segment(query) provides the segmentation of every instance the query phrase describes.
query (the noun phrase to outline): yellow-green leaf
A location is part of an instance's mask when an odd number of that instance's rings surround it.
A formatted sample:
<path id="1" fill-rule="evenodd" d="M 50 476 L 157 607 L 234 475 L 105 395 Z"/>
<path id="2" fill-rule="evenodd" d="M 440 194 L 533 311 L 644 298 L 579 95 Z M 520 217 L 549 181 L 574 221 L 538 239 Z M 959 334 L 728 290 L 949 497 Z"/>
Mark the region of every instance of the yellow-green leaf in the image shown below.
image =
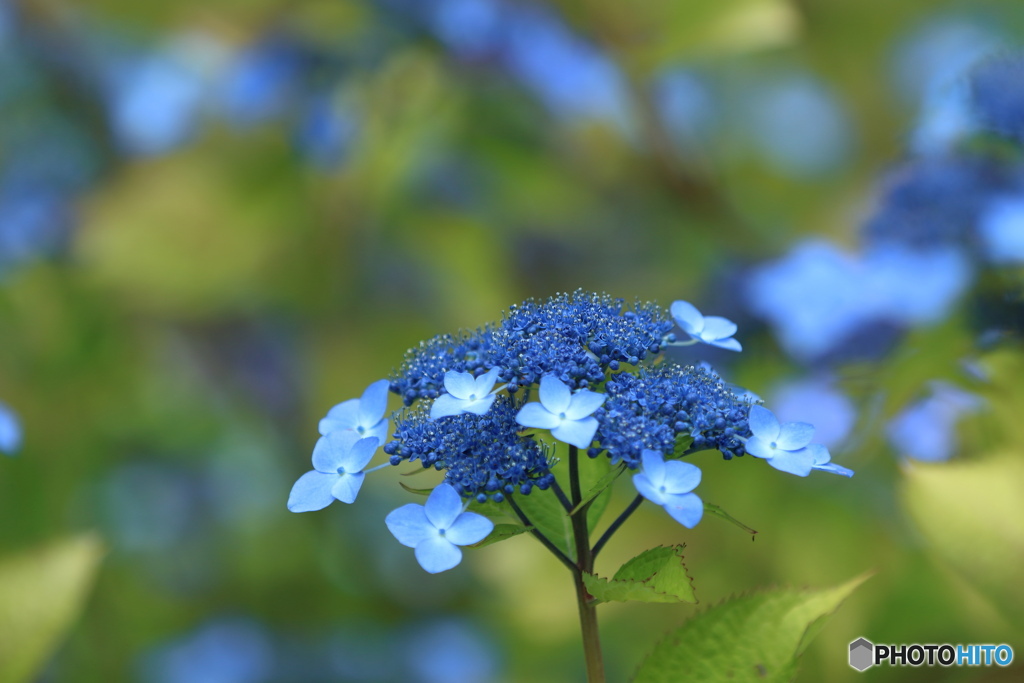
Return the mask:
<path id="1" fill-rule="evenodd" d="M 583 579 L 589 593 L 598 601 L 634 601 L 668 603 L 683 602 L 697 603 L 691 579 L 687 574 L 682 552 L 685 545 L 652 548 L 631 559 L 619 569 L 611 580 L 584 573 Z"/>

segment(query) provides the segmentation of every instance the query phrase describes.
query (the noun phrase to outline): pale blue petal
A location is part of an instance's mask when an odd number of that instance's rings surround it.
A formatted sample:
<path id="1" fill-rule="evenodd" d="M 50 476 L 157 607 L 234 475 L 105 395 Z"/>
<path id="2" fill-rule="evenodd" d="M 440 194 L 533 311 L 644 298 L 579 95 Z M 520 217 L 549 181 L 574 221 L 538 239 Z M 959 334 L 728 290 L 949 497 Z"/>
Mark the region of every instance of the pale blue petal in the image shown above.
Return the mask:
<path id="1" fill-rule="evenodd" d="M 756 436 L 770 442 L 776 441 L 779 436 L 780 428 L 779 422 L 772 412 L 762 406 L 755 405 L 750 408 L 748 421 L 751 432 Z"/>
<path id="2" fill-rule="evenodd" d="M 292 487 L 287 504 L 288 509 L 293 512 L 302 512 L 319 510 L 325 508 L 335 500 L 331 490 L 338 478 L 338 474 L 326 474 L 315 471 L 310 471 L 300 477 Z"/>
<path id="3" fill-rule="evenodd" d="M 317 471 L 325 473 L 337 473 L 338 468 L 344 466 L 345 457 L 360 437 L 356 432 L 349 430 L 341 430 L 332 432 L 320 438 L 315 445 L 312 457 L 313 466 Z"/>
<path id="4" fill-rule="evenodd" d="M 807 447 L 813 457 L 813 461 L 815 465 L 821 465 L 829 462 L 831 458 L 831 455 L 827 447 L 822 444 L 812 444 Z"/>
<path id="5" fill-rule="evenodd" d="M 321 434 L 326 435 L 336 430 L 355 429 L 359 426 L 360 406 L 360 399 L 351 399 L 336 405 L 330 409 L 325 417 L 320 420 L 318 427 Z"/>
<path id="6" fill-rule="evenodd" d="M 739 341 L 733 338 L 725 339 L 706 342 L 710 345 L 728 350 L 739 352 L 742 352 L 742 347 Z"/>
<path id="7" fill-rule="evenodd" d="M 744 447 L 746 452 L 756 457 L 769 459 L 775 456 L 779 451 L 772 448 L 769 441 L 757 436 L 748 438 Z"/>
<path id="8" fill-rule="evenodd" d="M 360 424 L 367 428 L 377 424 L 383 417 L 386 411 L 390 382 L 385 379 L 372 383 L 364 392 L 359 402 L 359 410 Z"/>
<path id="9" fill-rule="evenodd" d="M 445 533 L 445 538 L 454 544 L 459 546 L 470 545 L 482 541 L 494 530 L 494 522 L 479 514 L 470 512 L 464 512 L 458 516 Z"/>
<path id="10" fill-rule="evenodd" d="M 545 429 L 553 429 L 562 423 L 561 419 L 547 410 L 541 403 L 531 402 L 523 406 L 515 417 L 517 423 L 526 427 Z"/>
<path id="11" fill-rule="evenodd" d="M 670 516 L 678 522 L 687 528 L 693 528 L 698 524 L 702 517 L 704 508 L 701 499 L 695 494 L 690 493 L 671 497 L 671 503 L 663 506 Z"/>
<path id="12" fill-rule="evenodd" d="M 430 413 L 430 419 L 435 420 L 445 417 L 461 414 L 467 402 L 450 394 L 442 394 L 436 398 L 431 406 Z"/>
<path id="13" fill-rule="evenodd" d="M 351 474 L 338 475 L 338 479 L 330 491 L 334 497 L 342 502 L 350 504 L 355 501 L 362 484 L 365 477 L 365 473 L 360 472 Z"/>
<path id="14" fill-rule="evenodd" d="M 431 537 L 436 537 L 438 534 L 437 530 L 429 521 L 422 505 L 410 503 L 398 508 L 387 515 L 385 522 L 389 530 L 402 545 L 415 548 L 418 544 Z"/>
<path id="15" fill-rule="evenodd" d="M 374 437 L 378 439 L 380 443 L 384 443 L 387 440 L 389 428 L 389 420 L 383 419 L 372 427 L 363 432 L 361 436 L 368 437 Z"/>
<path id="16" fill-rule="evenodd" d="M 814 432 L 814 427 L 812 424 L 800 422 L 792 422 L 781 425 L 779 435 L 776 441 L 779 448 L 790 451 L 797 450 L 808 446 L 813 438 Z"/>
<path id="17" fill-rule="evenodd" d="M 578 420 L 591 415 L 595 411 L 605 402 L 606 395 L 585 389 L 572 395 L 569 407 L 565 412 L 568 419 L 573 420 Z"/>
<path id="18" fill-rule="evenodd" d="M 379 442 L 375 436 L 358 440 L 350 447 L 346 453 L 342 454 L 339 467 L 343 467 L 346 473 L 353 473 L 362 471 L 368 465 L 377 449 Z"/>
<path id="19" fill-rule="evenodd" d="M 726 318 L 717 316 L 708 316 L 704 318 L 704 327 L 700 334 L 701 339 L 705 341 L 713 341 L 722 340 L 733 336 L 738 329 L 736 324 Z"/>
<path id="20" fill-rule="evenodd" d="M 799 476 L 808 476 L 814 463 L 814 459 L 813 455 L 807 448 L 794 451 L 777 451 L 775 456 L 767 460 L 768 464 L 776 469 Z"/>
<path id="21" fill-rule="evenodd" d="M 827 463 L 822 465 L 814 465 L 812 469 L 828 472 L 842 476 L 851 477 L 854 475 L 854 471 L 834 463 Z"/>
<path id="22" fill-rule="evenodd" d="M 476 383 L 473 374 L 466 372 L 449 371 L 445 373 L 444 381 L 444 385 L 447 392 L 456 398 L 463 399 L 467 399 L 476 391 Z"/>
<path id="23" fill-rule="evenodd" d="M 442 537 L 433 537 L 425 540 L 415 547 L 415 556 L 421 567 L 429 573 L 434 574 L 448 570 L 458 565 L 462 558 L 462 552 L 458 547 Z"/>
<path id="24" fill-rule="evenodd" d="M 691 463 L 672 460 L 665 463 L 665 485 L 668 494 L 676 495 L 689 493 L 700 483 L 702 474 L 700 469 Z"/>
<path id="25" fill-rule="evenodd" d="M 556 415 L 567 411 L 570 405 L 572 396 L 569 387 L 556 377 L 550 375 L 546 375 L 541 378 L 539 393 L 539 398 L 541 403 L 547 410 Z"/>
<path id="26" fill-rule="evenodd" d="M 493 388 L 498 378 L 500 372 L 500 368 L 496 367 L 475 379 L 475 392 L 478 397 L 482 397 L 488 394 Z"/>
<path id="27" fill-rule="evenodd" d="M 642 468 L 643 473 L 648 477 L 652 485 L 656 487 L 663 486 L 665 479 L 665 465 L 662 454 L 657 451 L 649 449 L 644 449 L 641 454 Z"/>
<path id="28" fill-rule="evenodd" d="M 692 336 L 696 336 L 704 329 L 704 318 L 697 308 L 685 301 L 675 301 L 671 306 L 670 311 L 673 318 L 680 328 Z"/>
<path id="29" fill-rule="evenodd" d="M 664 505 L 664 494 L 660 491 L 659 486 L 654 484 L 650 478 L 644 473 L 634 475 L 632 479 L 635 487 L 640 495 L 658 505 Z"/>
<path id="30" fill-rule="evenodd" d="M 425 514 L 436 529 L 447 529 L 462 512 L 462 499 L 451 485 L 442 482 L 431 492 L 425 504 Z"/>
<path id="31" fill-rule="evenodd" d="M 497 396 L 493 394 L 485 395 L 485 398 L 472 401 L 465 402 L 462 408 L 463 412 L 471 413 L 477 415 L 483 415 L 487 413 L 495 401 Z"/>
<path id="32" fill-rule="evenodd" d="M 588 417 L 581 420 L 567 420 L 557 427 L 551 430 L 552 436 L 561 441 L 582 449 L 588 448 L 591 444 L 598 428 L 598 423 L 596 419 L 592 417 Z"/>

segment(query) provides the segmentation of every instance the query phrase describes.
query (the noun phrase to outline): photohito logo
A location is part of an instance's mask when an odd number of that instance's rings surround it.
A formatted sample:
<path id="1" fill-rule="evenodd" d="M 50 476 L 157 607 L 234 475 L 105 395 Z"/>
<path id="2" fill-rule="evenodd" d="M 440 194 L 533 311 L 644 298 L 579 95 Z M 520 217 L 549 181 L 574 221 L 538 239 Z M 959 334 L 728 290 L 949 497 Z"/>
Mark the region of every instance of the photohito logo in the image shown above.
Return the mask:
<path id="1" fill-rule="evenodd" d="M 885 663 L 891 666 L 988 666 L 996 665 L 1004 667 L 1013 662 L 1013 649 L 1007 644 L 977 644 L 966 645 L 938 644 L 875 644 L 862 637 L 849 644 L 849 665 L 859 671 L 863 671 L 875 665 Z"/>

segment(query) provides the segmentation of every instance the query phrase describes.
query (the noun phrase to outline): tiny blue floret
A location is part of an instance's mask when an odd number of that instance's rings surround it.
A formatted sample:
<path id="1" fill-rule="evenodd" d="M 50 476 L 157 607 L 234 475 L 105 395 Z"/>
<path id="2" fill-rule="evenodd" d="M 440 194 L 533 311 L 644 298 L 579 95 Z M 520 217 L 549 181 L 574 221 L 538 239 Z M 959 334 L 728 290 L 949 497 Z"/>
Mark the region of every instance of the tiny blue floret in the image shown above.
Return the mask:
<path id="1" fill-rule="evenodd" d="M 737 326 L 732 322 L 724 317 L 712 316 L 703 316 L 697 308 L 685 301 L 675 301 L 671 306 L 670 311 L 673 318 L 682 330 L 691 338 L 692 342 L 699 342 L 734 351 L 742 351 L 741 345 L 733 336 L 737 330 Z"/>
<path id="2" fill-rule="evenodd" d="M 642 453 L 642 471 L 633 476 L 633 483 L 639 493 L 645 498 L 664 508 L 671 517 L 687 528 L 693 528 L 701 519 L 703 512 L 703 501 L 691 491 L 701 482 L 701 470 L 694 465 L 676 460 L 664 461 L 662 454 L 657 451 L 646 449 Z"/>
<path id="3" fill-rule="evenodd" d="M 447 393 L 440 396 L 431 405 L 430 416 L 431 420 L 467 413 L 482 415 L 488 412 L 497 397 L 494 388 L 500 368 L 493 368 L 476 379 L 471 372 L 447 371 L 444 378 L 444 385 Z"/>
<path id="4" fill-rule="evenodd" d="M 364 469 L 373 457 L 379 443 L 376 437 L 360 438 L 356 432 L 349 430 L 338 430 L 320 438 L 315 446 L 312 457 L 314 470 L 306 473 L 296 481 L 289 496 L 288 509 L 293 512 L 303 512 L 324 509 L 336 499 L 346 503 L 354 503 L 365 476 Z"/>
<path id="5" fill-rule="evenodd" d="M 432 491 L 424 505 L 407 504 L 391 512 L 385 520 L 390 531 L 401 544 L 415 549 L 415 556 L 422 568 L 430 573 L 438 573 L 452 568 L 459 564 L 462 558 L 462 552 L 459 547 L 480 542 L 490 534 L 494 527 L 493 522 L 477 513 L 463 511 L 463 500 L 450 484 L 441 484 Z"/>
<path id="6" fill-rule="evenodd" d="M 568 386 L 553 375 L 546 375 L 541 378 L 539 393 L 540 403 L 532 402 L 523 406 L 516 417 L 516 422 L 526 427 L 548 429 L 556 439 L 579 448 L 588 448 L 593 440 L 598 428 L 598 420 L 591 416 L 605 401 L 606 395 L 584 389 L 575 393 L 571 392 Z"/>
<path id="7" fill-rule="evenodd" d="M 364 392 L 360 399 L 350 399 L 334 406 L 320 422 L 318 427 L 321 435 L 326 435 L 339 430 L 351 430 L 361 438 L 374 436 L 382 443 L 388 436 L 388 420 L 384 418 L 386 412 L 389 384 L 388 380 L 378 380 L 370 385 Z"/>

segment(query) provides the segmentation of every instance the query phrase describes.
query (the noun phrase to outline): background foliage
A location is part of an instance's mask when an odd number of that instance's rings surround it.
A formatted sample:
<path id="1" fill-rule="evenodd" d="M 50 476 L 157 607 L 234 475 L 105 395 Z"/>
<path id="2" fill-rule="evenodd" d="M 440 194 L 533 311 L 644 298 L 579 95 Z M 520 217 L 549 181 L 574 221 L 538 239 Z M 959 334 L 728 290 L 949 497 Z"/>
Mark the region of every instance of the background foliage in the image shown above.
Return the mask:
<path id="1" fill-rule="evenodd" d="M 990 187 L 1016 186 L 1017 147 L 974 136 L 960 97 L 973 64 L 1015 50 L 1024 39 L 1024 13 L 1017 2 L 686 0 L 671 2 L 442 0 L 2 1 L 0 9 L 0 330 L 0 450 L 19 451 L 0 470 L 0 654 L 11 634 L 36 628 L 41 653 L 63 619 L 71 629 L 28 680 L 261 683 L 267 681 L 565 681 L 581 675 L 572 588 L 557 561 L 526 535 L 472 552 L 456 572 L 428 577 L 383 528 L 385 513 L 408 499 L 401 489 L 370 478 L 356 507 L 295 516 L 284 509 L 290 485 L 306 468 L 322 413 L 389 372 L 418 340 L 497 319 L 509 303 L 581 287 L 631 299 L 687 300 L 739 322 L 743 355 L 703 354 L 725 378 L 759 392 L 780 415 L 833 429 L 833 460 L 857 470 L 855 478 L 783 476 L 748 458 L 725 462 L 702 453 L 702 496 L 760 532 L 755 538 L 711 516 L 690 533 L 653 507 L 641 509 L 600 558 L 604 576 L 645 547 L 683 543 L 701 605 L 771 585 L 831 587 L 874 571 L 803 656 L 798 681 L 854 681 L 845 650 L 857 636 L 884 643 L 1003 642 L 1021 648 L 1019 568 L 1024 560 L 1021 501 L 1021 260 L 987 253 L 968 239 L 962 255 L 917 272 L 898 245 L 911 231 L 938 229 Z M 624 680 L 665 631 L 700 611 L 700 606 L 612 604 L 600 607 L 610 680 Z M 878 669 L 875 680 L 1015 680 L 1016 671 Z M 8 576 L 29 583 L 34 562 L 61 587 L 66 603 L 23 605 Z M 1011 169 L 969 191 L 958 177 L 964 146 Z M 821 272 L 813 284 L 788 259 L 808 237 L 830 242 L 809 257 Z M 84 600 L 99 550 L 93 537 L 46 545 L 94 529 L 107 551 Z M 863 309 L 877 294 L 886 315 Z"/>

